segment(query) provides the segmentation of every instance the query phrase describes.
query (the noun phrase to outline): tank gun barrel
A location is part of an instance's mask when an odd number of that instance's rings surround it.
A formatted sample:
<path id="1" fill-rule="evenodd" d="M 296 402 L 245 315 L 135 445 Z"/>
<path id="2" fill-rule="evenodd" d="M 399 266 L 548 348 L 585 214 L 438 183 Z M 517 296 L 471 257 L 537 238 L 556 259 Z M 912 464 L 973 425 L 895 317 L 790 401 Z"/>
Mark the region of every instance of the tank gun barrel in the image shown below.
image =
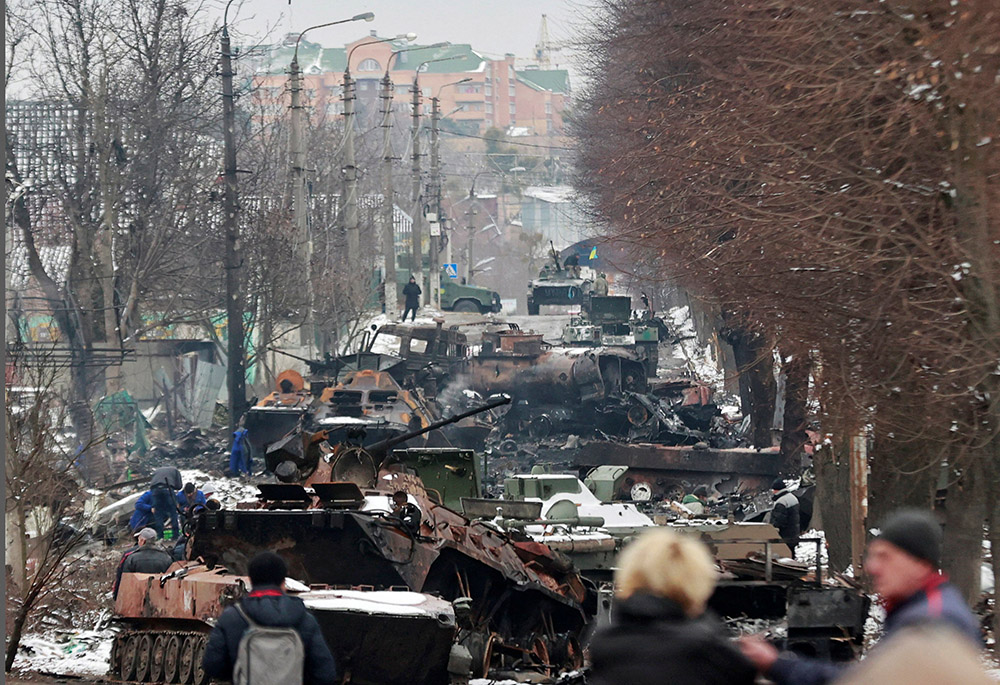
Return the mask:
<path id="1" fill-rule="evenodd" d="M 366 448 L 369 453 L 374 455 L 386 452 L 393 447 L 410 439 L 457 422 L 465 418 L 485 412 L 510 403 L 511 396 L 504 396 L 451 417 L 434 422 L 423 428 L 377 442 Z"/>
<path id="2" fill-rule="evenodd" d="M 274 347 L 267 347 L 268 351 L 275 352 L 284 355 L 302 362 L 308 365 L 311 373 L 336 368 L 336 361 L 315 360 L 302 357 Z"/>

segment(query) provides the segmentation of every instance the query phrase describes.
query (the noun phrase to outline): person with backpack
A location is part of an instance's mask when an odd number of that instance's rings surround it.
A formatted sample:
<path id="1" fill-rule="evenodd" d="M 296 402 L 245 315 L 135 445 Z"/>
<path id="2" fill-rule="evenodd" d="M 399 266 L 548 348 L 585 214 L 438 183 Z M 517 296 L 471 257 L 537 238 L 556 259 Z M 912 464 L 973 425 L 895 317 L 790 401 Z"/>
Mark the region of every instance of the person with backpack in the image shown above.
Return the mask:
<path id="1" fill-rule="evenodd" d="M 248 572 L 252 587 L 251 592 L 224 611 L 210 635 L 204 654 L 203 667 L 208 677 L 231 682 L 235 685 L 332 685 L 338 682 L 337 668 L 332 654 L 323 637 L 317 620 L 306 608 L 302 600 L 283 593 L 288 566 L 281 557 L 272 552 L 260 552 L 248 563 Z"/>

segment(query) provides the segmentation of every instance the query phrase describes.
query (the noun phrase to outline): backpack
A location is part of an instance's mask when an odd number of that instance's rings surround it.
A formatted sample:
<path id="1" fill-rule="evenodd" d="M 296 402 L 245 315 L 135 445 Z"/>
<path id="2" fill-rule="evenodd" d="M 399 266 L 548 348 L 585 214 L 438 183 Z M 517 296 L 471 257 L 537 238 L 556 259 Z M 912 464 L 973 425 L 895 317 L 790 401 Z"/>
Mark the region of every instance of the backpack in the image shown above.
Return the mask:
<path id="1" fill-rule="evenodd" d="M 303 643 L 298 631 L 291 627 L 279 627 L 263 626 L 250 619 L 239 602 L 234 605 L 248 626 L 239 643 L 236 661 L 233 672 L 233 685 L 302 685 L 305 662 L 305 652 Z"/>

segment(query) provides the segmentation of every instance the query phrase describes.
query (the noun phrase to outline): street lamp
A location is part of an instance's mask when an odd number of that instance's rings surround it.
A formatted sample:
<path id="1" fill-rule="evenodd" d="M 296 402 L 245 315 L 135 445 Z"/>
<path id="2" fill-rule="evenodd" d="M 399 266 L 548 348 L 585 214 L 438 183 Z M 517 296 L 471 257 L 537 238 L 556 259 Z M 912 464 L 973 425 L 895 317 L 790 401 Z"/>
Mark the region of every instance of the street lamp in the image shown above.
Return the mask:
<path id="1" fill-rule="evenodd" d="M 411 32 L 404 34 L 399 34 L 393 37 L 373 40 L 359 43 L 351 48 L 347 55 L 347 62 L 345 68 L 345 78 L 349 78 L 351 60 L 353 53 L 357 48 L 368 45 L 373 45 L 386 42 L 390 42 L 398 40 L 404 40 L 410 43 L 417 38 L 417 34 Z"/>
<path id="2" fill-rule="evenodd" d="M 291 107 L 292 111 L 290 137 L 291 166 L 294 180 L 292 197 L 297 239 L 296 257 L 300 264 L 305 263 L 307 272 L 308 307 L 304 329 L 309 338 L 307 344 L 310 350 L 316 341 L 316 331 L 313 323 L 315 306 L 315 291 L 313 286 L 312 259 L 312 243 L 307 224 L 305 189 L 305 153 L 303 135 L 303 106 L 301 100 L 302 76 L 298 61 L 298 48 L 304 35 L 312 30 L 357 21 L 372 22 L 375 17 L 373 12 L 365 12 L 346 19 L 311 26 L 302 31 L 296 39 L 290 70 Z"/>

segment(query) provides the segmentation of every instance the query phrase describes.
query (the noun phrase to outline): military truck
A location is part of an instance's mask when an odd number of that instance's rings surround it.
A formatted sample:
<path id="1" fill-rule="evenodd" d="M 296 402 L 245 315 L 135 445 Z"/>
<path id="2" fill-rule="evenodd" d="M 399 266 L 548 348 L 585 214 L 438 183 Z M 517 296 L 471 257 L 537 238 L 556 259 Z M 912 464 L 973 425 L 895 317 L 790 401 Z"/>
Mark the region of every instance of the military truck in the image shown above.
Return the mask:
<path id="1" fill-rule="evenodd" d="M 458 279 L 451 279 L 443 269 L 440 280 L 441 294 L 441 308 L 446 311 L 483 314 L 490 313 L 499 313 L 501 309 L 501 302 L 499 293 L 483 287 L 461 283 Z M 397 267 L 396 274 L 401 293 L 401 287 L 410 279 L 410 270 Z M 424 282 L 421 286 L 425 301 L 430 297 L 429 289 Z"/>

